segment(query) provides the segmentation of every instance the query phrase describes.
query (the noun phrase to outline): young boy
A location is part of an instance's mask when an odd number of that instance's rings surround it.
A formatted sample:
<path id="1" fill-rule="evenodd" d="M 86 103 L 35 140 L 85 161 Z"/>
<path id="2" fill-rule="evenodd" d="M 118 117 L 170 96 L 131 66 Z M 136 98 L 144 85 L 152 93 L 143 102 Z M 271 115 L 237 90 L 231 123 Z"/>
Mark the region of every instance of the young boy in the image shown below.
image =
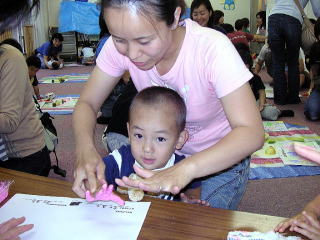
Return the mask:
<path id="1" fill-rule="evenodd" d="M 104 159 L 106 166 L 105 172 L 107 183 L 117 186 L 115 179 L 127 176 L 134 172 L 133 164 L 136 164 L 143 168 L 155 171 L 171 167 L 185 158 L 174 153 L 176 149 L 181 149 L 188 137 L 188 133 L 185 129 L 186 115 L 186 107 L 183 99 L 174 91 L 170 89 L 162 87 L 150 87 L 143 90 L 136 95 L 130 107 L 129 114 L 129 121 L 127 125 L 130 145 L 123 146 L 118 150 L 114 151 Z M 205 201 L 199 200 L 200 196 L 200 182 L 193 182 L 184 189 L 184 193 L 180 195 L 182 201 L 196 204 L 207 205 Z M 170 194 L 160 193 L 159 197 L 163 199 L 172 200 L 174 196 Z"/>
<path id="2" fill-rule="evenodd" d="M 40 98 L 40 93 L 39 89 L 38 82 L 36 75 L 36 74 L 39 70 L 41 67 L 41 60 L 36 56 L 31 56 L 27 58 L 26 61 L 28 68 L 29 75 L 30 81 L 33 87 L 34 93 L 35 94 L 37 99 L 39 100 L 41 97 Z"/>

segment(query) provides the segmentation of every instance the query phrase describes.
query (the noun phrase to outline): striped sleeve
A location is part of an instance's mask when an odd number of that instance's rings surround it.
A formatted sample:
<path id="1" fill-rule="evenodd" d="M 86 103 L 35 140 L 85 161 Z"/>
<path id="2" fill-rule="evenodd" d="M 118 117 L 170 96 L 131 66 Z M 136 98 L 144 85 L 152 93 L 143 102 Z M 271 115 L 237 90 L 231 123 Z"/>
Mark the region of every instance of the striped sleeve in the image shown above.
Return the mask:
<path id="1" fill-rule="evenodd" d="M 8 158 L 5 147 L 5 144 L 2 138 L 0 136 L 0 161 L 4 161 L 8 160 Z"/>

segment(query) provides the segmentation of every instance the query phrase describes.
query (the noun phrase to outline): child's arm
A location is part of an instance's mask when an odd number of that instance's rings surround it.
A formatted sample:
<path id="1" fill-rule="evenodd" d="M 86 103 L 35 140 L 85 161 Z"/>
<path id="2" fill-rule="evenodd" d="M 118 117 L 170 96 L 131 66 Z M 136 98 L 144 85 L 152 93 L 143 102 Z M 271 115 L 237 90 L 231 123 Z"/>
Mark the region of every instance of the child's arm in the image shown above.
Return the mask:
<path id="1" fill-rule="evenodd" d="M 318 237 L 320 234 L 320 227 L 319 220 L 318 220 L 320 216 L 320 195 L 317 196 L 317 197 L 306 205 L 302 212 L 297 215 L 278 224 L 274 230 L 278 232 L 284 232 L 288 227 L 290 231 L 295 231 L 300 227 L 305 227 L 305 225 L 303 224 L 311 225 L 314 227 L 316 227 L 319 234 Z M 317 222 L 319 224 L 314 224 Z"/>
<path id="2" fill-rule="evenodd" d="M 44 58 L 44 63 L 48 69 L 52 69 L 52 68 L 48 63 L 50 60 L 49 56 L 44 56 L 43 60 Z"/>
<path id="3" fill-rule="evenodd" d="M 38 100 L 41 99 L 40 93 L 38 85 L 37 86 L 33 86 L 34 92 L 36 96 L 36 97 Z"/>
<path id="4" fill-rule="evenodd" d="M 258 42 L 265 42 L 266 38 L 266 36 L 265 36 L 254 34 L 253 39 L 253 41 Z"/>
<path id="5" fill-rule="evenodd" d="M 261 112 L 264 108 L 264 106 L 266 102 L 266 94 L 264 89 L 260 89 L 259 92 L 259 109 Z"/>
<path id="6" fill-rule="evenodd" d="M 180 194 L 181 201 L 187 203 L 196 204 L 204 206 L 210 206 L 209 203 L 209 202 L 200 199 L 201 191 L 201 187 L 196 187 L 198 188 L 189 189 L 185 191 L 186 192 Z"/>
<path id="7" fill-rule="evenodd" d="M 263 65 L 264 61 L 258 59 L 258 60 L 255 65 L 254 69 L 254 73 L 256 74 L 260 74 L 258 73 L 260 72 Z"/>

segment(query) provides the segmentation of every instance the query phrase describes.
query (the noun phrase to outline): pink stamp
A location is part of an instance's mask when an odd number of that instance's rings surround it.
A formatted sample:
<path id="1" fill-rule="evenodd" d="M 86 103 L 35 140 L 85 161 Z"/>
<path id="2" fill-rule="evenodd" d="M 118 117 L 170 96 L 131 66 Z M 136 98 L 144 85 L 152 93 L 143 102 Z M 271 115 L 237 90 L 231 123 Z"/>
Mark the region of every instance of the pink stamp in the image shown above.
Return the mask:
<path id="1" fill-rule="evenodd" d="M 119 196 L 113 193 L 114 186 L 112 185 L 107 186 L 107 184 L 103 184 L 102 187 L 102 189 L 98 191 L 93 197 L 89 191 L 86 191 L 85 195 L 88 202 L 99 201 L 112 201 L 120 205 L 124 205 L 125 203 L 126 202 L 119 197 Z"/>
<path id="2" fill-rule="evenodd" d="M 13 180 L 9 181 L 11 180 L 8 180 L 4 181 L 0 181 L 0 203 L 8 197 L 9 189 L 10 185 L 14 182 Z"/>

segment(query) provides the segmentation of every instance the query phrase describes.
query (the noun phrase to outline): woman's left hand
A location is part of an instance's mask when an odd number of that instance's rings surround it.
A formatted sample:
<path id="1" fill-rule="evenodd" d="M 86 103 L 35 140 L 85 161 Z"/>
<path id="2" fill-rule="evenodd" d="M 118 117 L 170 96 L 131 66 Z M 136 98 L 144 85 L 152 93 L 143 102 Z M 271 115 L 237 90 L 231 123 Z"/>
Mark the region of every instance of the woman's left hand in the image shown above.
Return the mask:
<path id="1" fill-rule="evenodd" d="M 164 170 L 158 171 L 154 171 L 143 169 L 134 164 L 134 169 L 137 175 L 145 179 L 139 180 L 133 180 L 126 177 L 121 178 L 123 179 L 116 179 L 117 184 L 122 187 L 128 187 L 139 188 L 145 191 L 158 193 L 161 192 L 169 192 L 173 194 L 178 194 L 193 178 L 191 175 L 194 171 L 191 169 L 186 161 L 183 161 L 171 167 Z"/>

